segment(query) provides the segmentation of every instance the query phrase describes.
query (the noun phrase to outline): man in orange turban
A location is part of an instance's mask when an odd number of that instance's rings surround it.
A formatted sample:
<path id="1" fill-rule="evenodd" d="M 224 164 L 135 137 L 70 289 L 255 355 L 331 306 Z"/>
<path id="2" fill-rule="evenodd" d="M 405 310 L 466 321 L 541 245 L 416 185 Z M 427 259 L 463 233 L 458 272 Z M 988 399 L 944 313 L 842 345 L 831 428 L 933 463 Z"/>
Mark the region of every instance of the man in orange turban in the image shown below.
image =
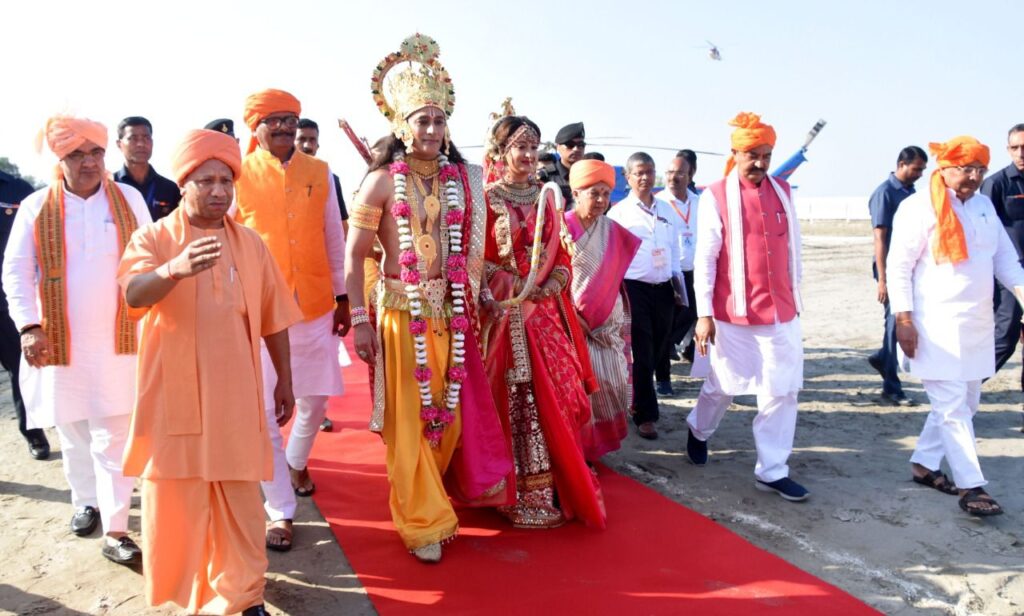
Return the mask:
<path id="1" fill-rule="evenodd" d="M 272 391 L 277 378 L 269 357 L 264 357 L 265 404 L 275 455 L 273 480 L 263 483 L 267 512 L 271 521 L 267 531 L 267 547 L 284 552 L 292 546 L 292 521 L 296 507 L 296 496 L 309 497 L 315 488 L 306 468 L 313 442 L 325 416 L 328 396 L 344 393 L 338 357 L 339 338 L 349 330 L 348 302 L 345 287 L 345 239 L 333 174 L 326 163 L 295 149 L 295 139 L 301 106 L 292 94 L 278 90 L 264 90 L 246 98 L 245 121 L 254 132 L 249 154 L 244 157 L 240 174 L 236 178 L 236 221 L 258 232 L 267 244 L 305 318 L 290 329 L 292 375 L 297 407 L 286 450 L 273 420 L 275 411 Z"/>
<path id="2" fill-rule="evenodd" d="M 1002 508 L 982 489 L 987 483 L 981 471 L 974 438 L 973 417 L 979 407 L 981 382 L 994 374 L 994 322 L 991 307 L 993 277 L 1006 288 L 1012 288 L 1018 303 L 1024 296 L 1024 274 L 1015 249 L 989 198 L 977 191 L 987 170 L 990 150 L 972 137 L 961 136 L 944 143 L 929 144 L 939 169 L 932 174 L 930 193 L 918 193 L 906 199 L 896 213 L 887 265 L 889 301 L 896 320 L 896 336 L 911 373 L 920 378 L 932 407 L 911 459 L 914 479 L 939 473 L 943 457 L 948 461 L 954 482 L 918 481 L 947 493 L 960 495 L 960 507 L 970 515 L 987 516 L 1002 513 Z"/>
<path id="3" fill-rule="evenodd" d="M 743 112 L 728 123 L 735 127 L 726 177 L 709 185 L 699 198 L 698 233 L 694 261 L 694 287 L 698 320 L 695 329 L 696 351 L 709 358 L 710 369 L 695 406 L 687 418 L 689 429 L 687 452 L 691 461 L 700 467 L 707 462 L 709 441 L 736 395 L 757 395 L 758 413 L 752 425 L 758 457 L 754 471 L 756 489 L 776 493 L 790 502 L 808 499 L 809 491 L 789 477 L 788 458 L 792 451 L 798 408 L 798 394 L 803 382 L 803 351 L 799 318 L 802 308 L 799 285 L 801 279 L 800 230 L 788 183 L 767 174 L 776 137 L 774 129 L 761 121 L 759 115 Z"/>
<path id="4" fill-rule="evenodd" d="M 135 391 L 136 331 L 116 288 L 117 261 L 133 230 L 151 221 L 142 195 L 134 188 L 110 180 L 103 164 L 108 132 L 102 124 L 81 117 L 57 116 L 48 119 L 43 134 L 50 150 L 60 159 L 53 183 L 23 200 L 11 230 L 3 264 L 3 286 L 8 298 L 10 315 L 21 334 L 20 341 L 25 363 L 19 373 L 29 429 L 55 426 L 60 437 L 63 465 L 75 511 L 70 523 L 73 534 L 90 536 L 101 521 L 104 533 L 102 555 L 119 564 L 136 564 L 140 559 L 139 548 L 127 535 L 130 500 L 134 481 L 122 473 L 121 463 Z"/>
<path id="5" fill-rule="evenodd" d="M 302 318 L 278 267 L 258 234 L 228 218 L 235 178 L 241 171 L 239 144 L 230 136 L 211 130 L 192 130 L 175 150 L 171 169 L 183 193 L 182 205 L 168 216 L 136 232 L 121 259 L 118 278 L 128 305 L 142 324 L 139 363 L 139 386 L 124 463 L 125 474 L 142 477 L 142 518 L 146 598 L 152 607 L 170 600 L 194 613 L 261 614 L 267 564 L 258 481 L 271 478 L 273 456 L 261 398 L 260 339 L 281 377 L 273 391 L 278 423 L 288 420 L 293 406 L 287 327 Z"/>
<path id="6" fill-rule="evenodd" d="M 283 134 L 290 130 L 294 142 L 294 132 L 298 124 L 298 117 L 301 113 L 301 102 L 291 94 L 282 90 L 274 89 L 267 89 L 252 94 L 246 99 L 243 117 L 251 132 L 249 144 L 246 153 L 251 153 L 256 150 L 259 143 L 256 133 L 257 129 L 261 124 L 272 123 L 271 135 L 273 143 L 279 148 L 284 149 Z M 284 130 L 279 132 L 278 126 Z"/>
<path id="7" fill-rule="evenodd" d="M 773 127 L 762 122 L 759 115 L 747 112 L 741 112 L 729 122 L 730 126 L 736 127 L 731 136 L 731 145 L 732 153 L 727 160 L 725 171 L 726 176 L 736 166 L 737 153 L 744 153 L 749 155 L 743 158 L 749 158 L 752 152 L 758 157 L 753 163 L 755 169 L 760 169 L 763 173 L 767 173 L 767 167 L 770 162 L 770 154 L 776 142 L 776 134 Z M 769 158 L 764 158 L 765 154 Z"/>

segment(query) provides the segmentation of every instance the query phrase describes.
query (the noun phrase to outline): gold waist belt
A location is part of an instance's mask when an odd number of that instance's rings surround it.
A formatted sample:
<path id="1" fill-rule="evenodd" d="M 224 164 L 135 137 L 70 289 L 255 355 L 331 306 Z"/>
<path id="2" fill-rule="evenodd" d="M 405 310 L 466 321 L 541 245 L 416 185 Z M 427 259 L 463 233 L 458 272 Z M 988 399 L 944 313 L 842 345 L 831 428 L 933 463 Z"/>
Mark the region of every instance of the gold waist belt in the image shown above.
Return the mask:
<path id="1" fill-rule="evenodd" d="M 421 297 L 421 316 L 425 318 L 449 318 L 453 315 L 451 302 L 447 292 L 448 282 L 442 277 L 424 281 L 419 284 Z M 379 283 L 380 305 L 382 309 L 409 310 L 409 302 L 405 283 L 400 280 L 391 278 L 382 278 Z"/>

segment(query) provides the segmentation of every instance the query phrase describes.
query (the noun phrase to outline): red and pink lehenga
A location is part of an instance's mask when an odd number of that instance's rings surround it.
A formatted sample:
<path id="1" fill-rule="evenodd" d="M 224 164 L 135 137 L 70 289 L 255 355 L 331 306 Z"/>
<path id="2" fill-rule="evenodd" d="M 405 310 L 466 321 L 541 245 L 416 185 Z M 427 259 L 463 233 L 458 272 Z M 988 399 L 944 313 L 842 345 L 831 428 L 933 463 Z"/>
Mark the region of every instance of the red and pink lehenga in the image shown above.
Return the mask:
<path id="1" fill-rule="evenodd" d="M 584 459 L 581 431 L 590 421 L 591 407 L 588 395 L 597 388 L 584 339 L 570 298 L 571 263 L 560 241 L 560 218 L 552 203 L 547 203 L 541 244 L 542 251 L 534 286 L 538 290 L 551 278 L 560 281 L 562 292 L 545 298 L 528 299 L 507 306 L 501 318 L 487 323 L 485 366 L 497 407 L 513 451 L 516 504 L 499 508 L 517 527 L 551 528 L 577 517 L 589 526 L 604 528 L 606 516 L 599 483 Z M 501 180 L 487 185 L 484 196 L 488 209 L 484 255 L 487 285 L 499 303 L 519 295 L 530 271 L 540 185 L 516 185 Z"/>

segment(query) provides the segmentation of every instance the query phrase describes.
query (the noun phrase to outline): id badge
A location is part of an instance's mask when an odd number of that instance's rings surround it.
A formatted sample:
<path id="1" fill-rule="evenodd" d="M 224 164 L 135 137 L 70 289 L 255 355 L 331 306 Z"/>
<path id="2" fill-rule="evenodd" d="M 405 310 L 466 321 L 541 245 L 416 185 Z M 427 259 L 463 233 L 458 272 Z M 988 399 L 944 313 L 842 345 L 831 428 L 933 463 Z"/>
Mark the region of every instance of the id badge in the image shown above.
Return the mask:
<path id="1" fill-rule="evenodd" d="M 664 267 L 668 265 L 668 260 L 666 250 L 662 248 L 657 248 L 652 251 L 653 263 L 653 267 L 659 269 Z"/>

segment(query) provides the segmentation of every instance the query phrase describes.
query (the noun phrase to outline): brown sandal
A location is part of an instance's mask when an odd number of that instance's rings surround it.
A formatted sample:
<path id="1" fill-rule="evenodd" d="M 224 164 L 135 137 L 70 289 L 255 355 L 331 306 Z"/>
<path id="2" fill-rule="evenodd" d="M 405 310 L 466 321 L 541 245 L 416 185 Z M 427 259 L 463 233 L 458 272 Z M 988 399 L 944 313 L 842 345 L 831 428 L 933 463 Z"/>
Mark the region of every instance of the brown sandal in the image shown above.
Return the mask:
<path id="1" fill-rule="evenodd" d="M 959 501 L 960 508 L 971 515 L 982 517 L 1000 515 L 1004 512 L 1001 506 L 989 495 L 980 487 L 967 489 Z M 972 507 L 971 504 L 983 503 L 989 505 L 986 507 Z"/>
<path id="2" fill-rule="evenodd" d="M 292 541 L 293 537 L 291 520 L 280 520 L 267 523 L 266 538 L 266 547 L 271 550 L 281 552 L 288 552 L 292 547 Z"/>
<path id="3" fill-rule="evenodd" d="M 936 490 L 948 495 L 956 495 L 960 492 L 950 479 L 944 473 L 938 470 L 928 472 L 928 473 L 922 476 L 911 476 L 914 482 Z"/>

